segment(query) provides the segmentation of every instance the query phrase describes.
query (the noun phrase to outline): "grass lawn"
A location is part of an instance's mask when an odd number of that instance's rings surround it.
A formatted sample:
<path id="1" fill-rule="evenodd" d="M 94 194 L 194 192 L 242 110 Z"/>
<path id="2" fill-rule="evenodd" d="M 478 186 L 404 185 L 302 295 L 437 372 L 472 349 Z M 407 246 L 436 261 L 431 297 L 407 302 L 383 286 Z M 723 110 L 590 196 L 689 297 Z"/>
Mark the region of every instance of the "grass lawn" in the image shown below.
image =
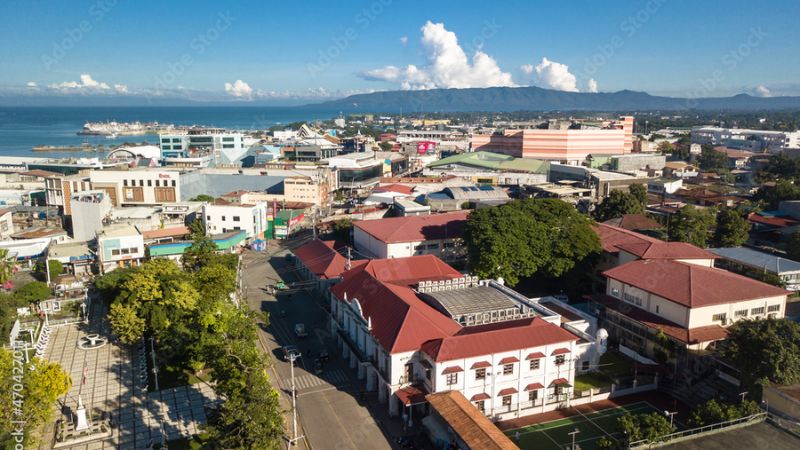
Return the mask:
<path id="1" fill-rule="evenodd" d="M 617 352 L 609 350 L 600 357 L 600 372 L 611 378 L 633 375 L 634 372 L 633 367 L 634 361 Z"/>
<path id="2" fill-rule="evenodd" d="M 593 372 L 576 376 L 574 380 L 574 392 L 581 392 L 596 388 L 601 388 L 610 386 L 613 382 L 611 379 L 602 373 L 597 372 Z"/>
<path id="3" fill-rule="evenodd" d="M 159 368 L 159 388 L 164 389 L 200 383 L 209 381 L 210 377 L 208 373 L 203 373 L 198 377 L 191 370 L 181 367 L 161 364 Z"/>

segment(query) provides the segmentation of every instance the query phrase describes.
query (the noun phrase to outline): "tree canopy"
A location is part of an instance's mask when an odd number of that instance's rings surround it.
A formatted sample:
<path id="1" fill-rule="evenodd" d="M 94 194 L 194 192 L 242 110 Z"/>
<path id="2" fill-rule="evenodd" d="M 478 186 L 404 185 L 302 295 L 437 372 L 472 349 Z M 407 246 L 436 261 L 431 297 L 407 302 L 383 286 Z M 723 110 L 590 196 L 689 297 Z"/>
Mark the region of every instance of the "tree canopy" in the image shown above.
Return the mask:
<path id="1" fill-rule="evenodd" d="M 668 236 L 670 241 L 677 241 L 690 243 L 699 247 L 706 247 L 711 236 L 711 231 L 716 223 L 714 211 L 709 209 L 701 209 L 697 208 L 692 205 L 686 205 L 680 209 L 677 213 L 671 215 L 668 220 Z"/>
<path id="2" fill-rule="evenodd" d="M 760 409 L 757 403 L 751 400 L 746 400 L 737 405 L 721 403 L 712 398 L 711 400 L 699 405 L 692 410 L 689 420 L 689 424 L 694 427 L 699 427 L 737 419 L 759 413 Z"/>
<path id="3" fill-rule="evenodd" d="M 216 199 L 212 196 L 207 194 L 200 194 L 190 199 L 190 201 L 205 202 L 212 202 Z"/>
<path id="4" fill-rule="evenodd" d="M 536 275 L 558 277 L 564 274 L 585 258 L 600 251 L 599 239 L 591 228 L 591 219 L 578 213 L 572 205 L 557 199 L 522 199 L 499 206 L 477 209 L 470 213 L 465 232 L 465 240 L 468 250 L 470 271 L 481 277 L 496 278 L 501 277 L 510 285 L 516 285 L 521 278 Z"/>
<path id="5" fill-rule="evenodd" d="M 701 153 L 698 157 L 698 163 L 701 170 L 708 171 L 728 170 L 730 165 L 726 154 L 715 150 L 712 147 L 702 146 Z"/>
<path id="6" fill-rule="evenodd" d="M 639 183 L 636 183 L 629 186 L 629 192 L 641 203 L 643 207 L 647 206 L 648 199 L 647 192 L 647 188 L 643 185 Z"/>
<path id="7" fill-rule="evenodd" d="M 719 354 L 741 372 L 742 381 L 746 386 L 761 387 L 771 384 L 791 385 L 800 382 L 800 324 L 787 319 L 763 319 L 765 320 L 739 321 L 728 328 L 728 336 L 719 347 Z"/>
<path id="8" fill-rule="evenodd" d="M 716 229 L 714 235 L 714 242 L 717 247 L 737 247 L 742 245 L 748 240 L 751 224 L 742 215 L 738 210 L 726 208 L 722 210 L 717 214 L 716 221 Z"/>
<path id="9" fill-rule="evenodd" d="M 600 222 L 615 218 L 621 217 L 627 214 L 641 214 L 644 210 L 644 203 L 635 194 L 618 190 L 613 190 L 597 207 L 594 213 L 595 219 Z"/>
<path id="10" fill-rule="evenodd" d="M 800 186 L 795 185 L 793 182 L 786 180 L 777 180 L 774 185 L 761 185 L 752 198 L 757 201 L 762 201 L 768 205 L 772 209 L 778 208 L 780 202 L 787 200 L 796 200 L 800 199 Z"/>
<path id="11" fill-rule="evenodd" d="M 39 281 L 33 281 L 19 287 L 14 291 L 14 295 L 21 300 L 31 303 L 42 301 L 52 297 L 52 292 L 50 288 L 46 283 Z"/>
<path id="12" fill-rule="evenodd" d="M 14 437 L 11 433 L 15 431 L 16 421 L 24 421 L 24 448 L 35 448 L 36 432 L 43 424 L 52 420 L 57 399 L 69 391 L 71 384 L 71 379 L 60 365 L 34 357 L 29 363 L 15 361 L 12 351 L 0 347 L 0 406 L 0 441 L 1 448 L 14 448 Z"/>
<path id="13" fill-rule="evenodd" d="M 618 418 L 617 429 L 622 433 L 626 440 L 625 444 L 645 439 L 651 442 L 658 442 L 665 436 L 674 432 L 676 429 L 663 414 L 654 412 L 649 414 L 640 414 L 634 415 L 630 414 L 626 414 Z"/>
<path id="14" fill-rule="evenodd" d="M 800 232 L 795 232 L 788 239 L 786 244 L 786 248 L 787 256 L 791 259 L 796 261 L 800 261 Z"/>

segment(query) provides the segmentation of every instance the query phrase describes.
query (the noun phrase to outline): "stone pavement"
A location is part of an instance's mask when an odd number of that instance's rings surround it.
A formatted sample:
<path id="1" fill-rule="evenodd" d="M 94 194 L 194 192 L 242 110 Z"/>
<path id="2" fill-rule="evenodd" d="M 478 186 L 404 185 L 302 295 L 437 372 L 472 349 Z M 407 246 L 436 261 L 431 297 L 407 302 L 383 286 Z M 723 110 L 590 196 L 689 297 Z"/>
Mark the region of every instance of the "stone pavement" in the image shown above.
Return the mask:
<path id="1" fill-rule="evenodd" d="M 216 403 L 217 399 L 210 386 L 203 384 L 180 387 L 148 393 L 136 374 L 140 371 L 139 362 L 133 356 L 134 352 L 113 342 L 97 349 L 83 350 L 77 347 L 80 338 L 91 332 L 99 333 L 103 336 L 110 336 L 107 323 L 103 320 L 105 312 L 101 302 L 95 302 L 92 325 L 78 324 L 66 325 L 54 328 L 51 333 L 50 341 L 44 358 L 59 363 L 72 378 L 73 384 L 71 389 L 59 402 L 64 413 L 71 414 L 76 408 L 79 394 L 89 412 L 94 408 L 107 412 L 112 420 L 113 435 L 105 440 L 86 443 L 67 448 L 78 450 L 107 449 L 145 449 L 152 442 L 159 443 L 163 434 L 170 440 L 183 436 L 187 437 L 198 432 L 198 427 L 206 423 L 205 407 Z M 53 444 L 55 425 L 49 423 L 43 434 L 39 449 L 49 449 Z"/>

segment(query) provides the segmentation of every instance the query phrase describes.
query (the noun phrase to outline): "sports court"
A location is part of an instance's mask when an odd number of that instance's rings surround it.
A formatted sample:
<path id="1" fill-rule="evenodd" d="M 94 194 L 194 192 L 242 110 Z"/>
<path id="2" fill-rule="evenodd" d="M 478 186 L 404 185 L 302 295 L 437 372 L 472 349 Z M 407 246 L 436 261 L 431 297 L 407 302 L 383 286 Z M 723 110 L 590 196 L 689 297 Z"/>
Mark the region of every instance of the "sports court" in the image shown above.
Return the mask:
<path id="1" fill-rule="evenodd" d="M 576 448 L 583 450 L 596 450 L 596 441 L 605 436 L 616 440 L 622 436 L 617 430 L 617 419 L 627 413 L 635 414 L 664 413 L 659 409 L 644 400 L 632 404 L 595 411 L 586 411 L 586 404 L 579 409 L 570 408 L 575 415 L 565 418 L 505 431 L 505 434 L 515 441 L 516 433 L 520 433 L 519 447 L 523 450 L 562 450 L 571 448 L 572 437 L 568 434 L 578 429 L 579 433 L 575 436 Z M 676 421 L 675 426 L 681 429 L 681 424 Z"/>

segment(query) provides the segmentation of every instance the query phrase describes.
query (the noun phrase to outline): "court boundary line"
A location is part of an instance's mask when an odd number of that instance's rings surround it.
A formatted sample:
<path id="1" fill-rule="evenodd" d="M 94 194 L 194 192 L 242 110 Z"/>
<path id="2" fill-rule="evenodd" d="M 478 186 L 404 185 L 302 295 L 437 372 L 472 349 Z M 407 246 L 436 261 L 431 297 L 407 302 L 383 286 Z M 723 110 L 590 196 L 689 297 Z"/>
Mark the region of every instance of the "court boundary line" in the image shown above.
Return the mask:
<path id="1" fill-rule="evenodd" d="M 601 414 L 607 411 L 615 410 L 625 408 L 628 406 L 639 405 L 646 406 L 650 409 L 659 410 L 655 406 L 646 401 L 640 401 L 629 405 L 625 405 L 598 410 L 597 410 L 589 414 Z M 556 419 L 549 421 L 508 430 L 509 431 L 523 430 L 524 429 L 551 424 L 556 422 L 573 420 L 577 416 L 572 416 Z M 521 434 L 526 434 L 538 431 L 545 431 L 567 425 L 570 423 L 565 423 L 561 425 L 549 426 L 527 431 Z M 634 412 L 642 408 L 637 407 L 632 409 L 625 409 L 622 414 Z M 619 414 L 608 414 L 604 416 L 614 416 Z"/>
<path id="2" fill-rule="evenodd" d="M 615 440 L 616 441 L 605 429 L 601 427 L 593 421 L 586 415 L 581 412 L 578 408 L 574 408 L 584 419 L 590 423 L 596 428 L 598 429 L 607 436 Z"/>

